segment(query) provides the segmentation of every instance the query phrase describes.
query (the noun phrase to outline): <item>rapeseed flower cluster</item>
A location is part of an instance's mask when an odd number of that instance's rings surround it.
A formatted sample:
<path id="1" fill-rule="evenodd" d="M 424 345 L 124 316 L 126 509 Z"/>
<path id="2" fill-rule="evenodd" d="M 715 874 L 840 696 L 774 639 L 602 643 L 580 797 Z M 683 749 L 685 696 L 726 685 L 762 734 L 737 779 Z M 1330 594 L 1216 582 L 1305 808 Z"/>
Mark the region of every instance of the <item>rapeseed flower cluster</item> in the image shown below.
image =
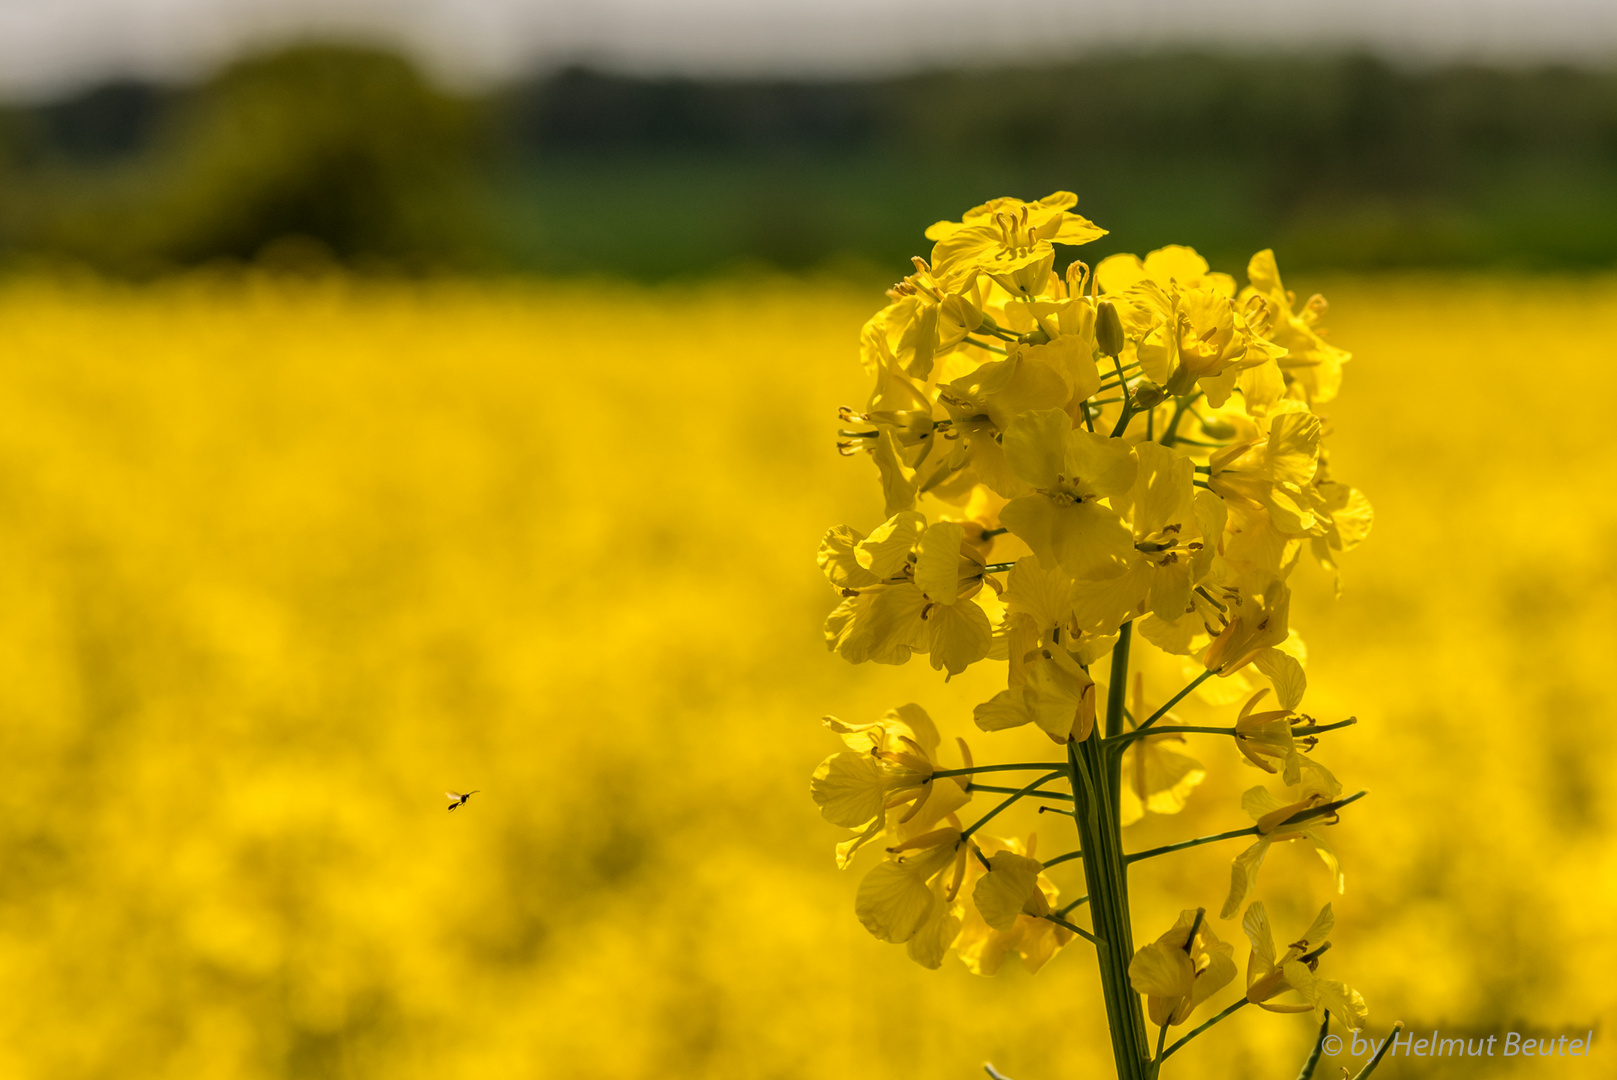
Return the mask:
<path id="1" fill-rule="evenodd" d="M 1033 972 L 1079 938 L 1095 949 L 1120 1078 L 1155 1076 L 1164 1060 L 1199 1031 L 1248 1003 L 1359 1028 L 1367 1012 L 1356 991 L 1314 975 L 1332 922 L 1329 904 L 1303 939 L 1277 953 L 1261 900 L 1248 903 L 1267 851 L 1278 842 L 1302 840 L 1321 855 L 1337 892 L 1345 879 L 1324 835 L 1353 797 L 1313 755 L 1321 734 L 1353 722 L 1322 723 L 1303 713 L 1306 649 L 1290 621 L 1290 576 L 1306 555 L 1336 576 L 1340 557 L 1366 539 L 1373 517 L 1367 498 L 1328 469 L 1326 407 L 1337 396 L 1348 354 L 1327 341 L 1322 297 L 1297 302 L 1268 250 L 1250 259 L 1244 288 L 1186 246 L 1057 266 L 1058 251 L 1105 235 L 1076 211 L 1076 195 L 1060 191 L 1036 202 L 1001 197 L 926 230 L 933 247 L 862 329 L 861 358 L 875 385 L 863 409 L 842 408 L 841 453 L 871 457 L 885 502 L 885 521 L 828 531 L 818 561 L 839 600 L 824 628 L 828 647 L 850 662 L 904 663 L 919 653 L 950 678 L 987 659 L 1004 663 L 1004 687 L 971 711 L 983 732 L 1032 725 L 1058 747 L 1058 761 L 978 765 L 964 740 L 946 767 L 936 726 L 920 705 L 905 704 L 871 725 L 826 720 L 848 745 L 817 769 L 811 790 L 826 819 L 855 833 L 836 850 L 841 867 L 867 846 L 879 852 L 858 886 L 857 916 L 871 933 L 934 969 L 953 951 L 973 972 L 992 975 L 1012 952 Z M 1244 835 L 1253 839 L 1234 859 L 1218 917 L 1241 921 L 1252 946 L 1247 995 L 1170 1047 L 1165 1038 L 1237 976 L 1232 946 L 1217 938 L 1206 907 L 1190 908 L 1158 939 L 1135 951 L 1125 872 L 1132 861 Z M 1150 814 L 1178 813 L 1207 772 L 1185 749 L 1189 733 L 1231 738 L 1243 762 L 1272 777 L 1240 800 L 1254 825 L 1145 852 L 1124 852 L 1122 829 Z M 998 837 L 979 830 L 1021 798 L 1046 800 L 1075 821 L 1077 849 L 1041 857 L 1038 837 Z M 1229 727 L 1188 727 L 1168 711 L 1213 678 L 1234 683 L 1241 706 Z M 1181 660 L 1189 683 L 1167 702 L 1149 702 L 1139 677 L 1129 692 L 1130 650 L 1144 645 Z M 1046 872 L 1062 862 L 1082 862 L 1086 894 L 1068 900 Z M 984 783 L 995 771 L 1030 774 L 1007 787 Z"/>

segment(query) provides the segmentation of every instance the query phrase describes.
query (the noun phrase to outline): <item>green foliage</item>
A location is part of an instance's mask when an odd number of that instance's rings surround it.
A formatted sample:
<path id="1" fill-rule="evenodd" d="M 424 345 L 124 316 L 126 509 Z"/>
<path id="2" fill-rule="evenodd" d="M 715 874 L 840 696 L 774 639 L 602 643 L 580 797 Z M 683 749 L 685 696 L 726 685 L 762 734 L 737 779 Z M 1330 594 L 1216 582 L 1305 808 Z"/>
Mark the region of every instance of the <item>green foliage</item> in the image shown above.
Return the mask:
<path id="1" fill-rule="evenodd" d="M 890 279 L 919 247 L 915 221 L 944 218 L 993 194 L 1076 188 L 1085 213 L 1113 228 L 1096 255 L 1185 241 L 1224 264 L 1272 243 L 1292 267 L 1309 268 L 1461 267 L 1588 268 L 1612 265 L 1617 231 L 1617 72 L 1567 69 L 1403 68 L 1361 56 L 1125 55 L 1038 66 L 934 72 L 865 82 L 710 82 L 565 71 L 471 100 L 433 88 L 400 58 L 358 48 L 305 47 L 242 62 L 189 91 L 118 83 L 61 103 L 0 111 L 0 254 L 62 255 L 126 273 L 221 258 L 253 258 L 285 236 L 311 238 L 333 257 L 352 264 L 502 266 L 552 273 L 609 273 L 653 280 L 759 263 L 791 269 L 839 266 Z"/>
<path id="2" fill-rule="evenodd" d="M 235 64 L 177 103 L 143 156 L 121 167 L 76 171 L 54 199 L 44 199 L 44 223 L 30 240 L 35 248 L 55 249 L 116 270 L 138 271 L 223 257 L 249 259 L 267 251 L 416 266 L 464 261 L 479 248 L 479 229 L 468 187 L 479 129 L 476 109 L 429 86 L 407 62 L 388 54 L 338 47 L 303 47 Z"/>

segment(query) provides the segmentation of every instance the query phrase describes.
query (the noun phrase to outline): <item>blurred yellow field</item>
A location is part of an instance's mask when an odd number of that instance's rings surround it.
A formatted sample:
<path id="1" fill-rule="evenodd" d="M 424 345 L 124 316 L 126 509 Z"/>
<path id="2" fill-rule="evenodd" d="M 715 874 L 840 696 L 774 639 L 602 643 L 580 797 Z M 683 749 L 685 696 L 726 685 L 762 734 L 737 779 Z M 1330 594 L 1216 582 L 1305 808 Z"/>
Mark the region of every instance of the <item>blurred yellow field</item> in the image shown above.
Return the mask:
<path id="1" fill-rule="evenodd" d="M 771 280 L 651 290 L 588 282 L 395 284 L 197 276 L 143 288 L 18 278 L 0 288 L 0 752 L 8 766 L 0 838 L 0 1077 L 969 1077 L 988 1059 L 1017 1080 L 1062 1080 L 1111 1067 L 1093 967 L 1064 954 L 1037 976 L 923 970 L 865 933 L 851 914 L 857 874 L 833 867 L 833 830 L 807 797 L 809 771 L 839 744 L 818 722 L 826 711 L 860 723 L 911 699 L 998 759 L 1043 735 L 975 732 L 969 711 L 1002 675 L 976 669 L 946 685 L 929 667 L 852 667 L 824 650 L 819 625 L 834 601 L 813 561 L 824 528 L 883 517 L 870 463 L 834 454 L 835 409 L 867 394 L 856 333 L 880 295 L 844 285 Z M 1361 721 L 1320 751 L 1373 794 L 1333 831 L 1347 873 L 1332 969 L 1369 999 L 1372 1029 L 1586 1030 L 1617 1019 L 1617 840 L 1606 750 L 1617 612 L 1609 475 L 1617 466 L 1604 382 L 1617 315 L 1617 281 L 1419 277 L 1294 283 L 1331 297 L 1333 341 L 1355 353 L 1333 420 L 1332 465 L 1375 501 L 1376 532 L 1347 562 L 1342 599 L 1312 566 L 1293 578 L 1310 653 L 1310 712 Z M 1178 1075 L 1291 1077 L 1316 1029 L 1309 1018 L 1240 1015 L 1212 1032 Z M 1136 871 L 1141 927 L 1223 895 L 1231 852 L 1215 844 Z M 1179 818 L 1149 818 L 1127 838 L 1138 847 L 1243 824 L 1234 749 L 1209 740 L 1195 751 L 1222 766 Z M 1396 1076 L 1553 1076 L 1589 1063 L 1500 1058 L 1396 1063 Z M 1309 852 L 1277 851 L 1318 888 L 1314 907 L 1332 896 Z M 1062 823 L 1014 810 L 1005 831 L 1060 830 Z M 482 792 L 447 815 L 444 790 Z M 1229 717 L 1205 702 L 1186 715 Z"/>

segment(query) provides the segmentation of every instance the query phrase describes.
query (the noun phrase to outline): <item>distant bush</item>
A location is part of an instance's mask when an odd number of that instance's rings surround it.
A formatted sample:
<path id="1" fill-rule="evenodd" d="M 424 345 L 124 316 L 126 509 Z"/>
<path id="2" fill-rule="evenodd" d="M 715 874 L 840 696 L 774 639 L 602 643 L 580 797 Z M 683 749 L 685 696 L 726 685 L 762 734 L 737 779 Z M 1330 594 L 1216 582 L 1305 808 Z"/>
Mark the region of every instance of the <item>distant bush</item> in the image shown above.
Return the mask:
<path id="1" fill-rule="evenodd" d="M 252 259 L 267 250 L 321 252 L 348 263 L 384 263 L 409 267 L 463 262 L 476 257 L 478 225 L 470 188 L 479 127 L 476 107 L 432 88 L 408 62 L 389 54 L 344 47 L 310 46 L 239 62 L 186 96 L 168 114 L 158 135 L 136 162 L 98 184 L 66 185 L 55 201 L 47 200 L 32 246 L 59 250 L 114 269 L 139 270 L 225 258 Z"/>

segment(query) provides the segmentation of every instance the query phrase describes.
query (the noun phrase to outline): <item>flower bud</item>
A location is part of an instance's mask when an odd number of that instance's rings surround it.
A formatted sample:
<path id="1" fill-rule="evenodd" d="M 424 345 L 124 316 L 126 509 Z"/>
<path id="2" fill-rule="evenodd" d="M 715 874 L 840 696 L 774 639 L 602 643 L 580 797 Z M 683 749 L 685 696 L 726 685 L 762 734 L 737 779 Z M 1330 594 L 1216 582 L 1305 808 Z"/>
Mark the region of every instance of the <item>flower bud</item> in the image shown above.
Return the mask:
<path id="1" fill-rule="evenodd" d="M 1201 421 L 1202 432 L 1209 438 L 1217 440 L 1229 439 L 1235 436 L 1236 428 L 1231 422 L 1221 417 L 1214 416 Z"/>
<path id="2" fill-rule="evenodd" d="M 1109 356 L 1118 356 L 1124 348 L 1125 341 L 1120 319 L 1113 305 L 1108 301 L 1101 301 L 1098 306 L 1095 328 L 1097 343 L 1101 352 Z"/>
<path id="3" fill-rule="evenodd" d="M 1143 379 L 1133 385 L 1132 394 L 1135 409 L 1151 409 L 1168 398 L 1163 388 L 1148 379 Z"/>

